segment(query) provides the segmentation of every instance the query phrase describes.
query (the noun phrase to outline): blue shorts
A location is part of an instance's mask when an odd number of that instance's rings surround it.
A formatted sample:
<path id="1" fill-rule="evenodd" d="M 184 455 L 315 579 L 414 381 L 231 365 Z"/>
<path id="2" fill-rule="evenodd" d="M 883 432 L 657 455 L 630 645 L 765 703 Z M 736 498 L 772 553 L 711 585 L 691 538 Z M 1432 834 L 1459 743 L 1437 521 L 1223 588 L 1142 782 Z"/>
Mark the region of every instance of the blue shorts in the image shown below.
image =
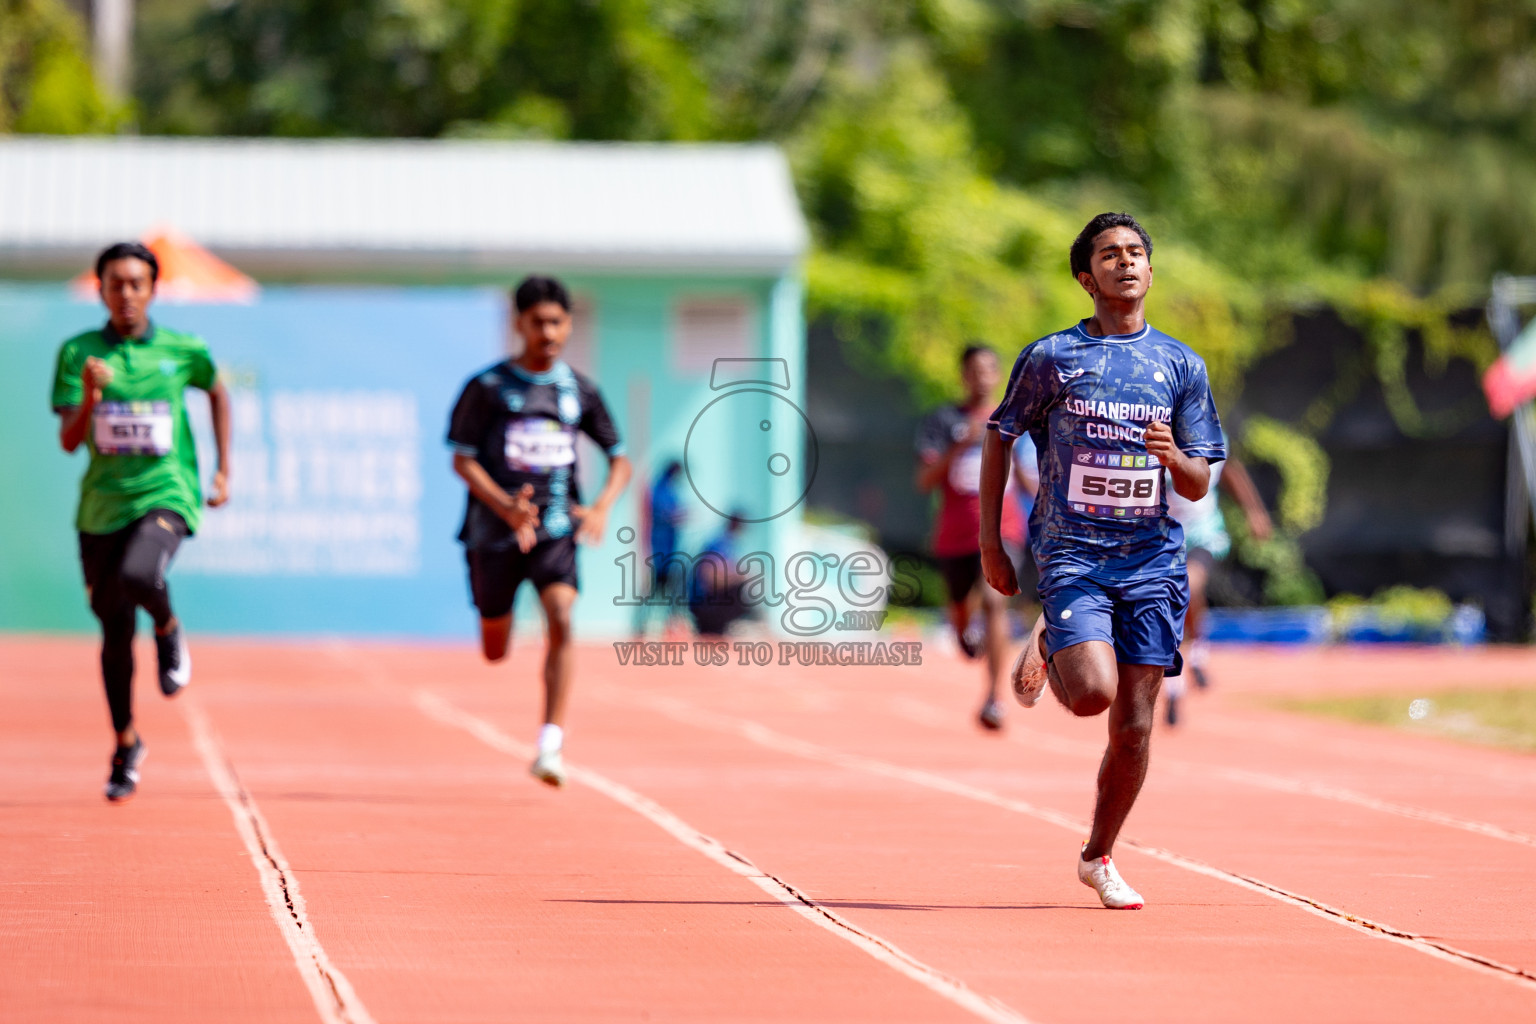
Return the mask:
<path id="1" fill-rule="evenodd" d="M 1096 639 L 1113 645 L 1118 663 L 1164 667 L 1166 675 L 1178 676 L 1183 668 L 1179 650 L 1189 595 L 1187 576 L 1181 568 L 1175 575 L 1127 584 L 1105 583 L 1081 576 L 1068 576 L 1041 586 L 1040 597 L 1046 619 L 1045 639 L 1048 657 L 1061 649 Z"/>

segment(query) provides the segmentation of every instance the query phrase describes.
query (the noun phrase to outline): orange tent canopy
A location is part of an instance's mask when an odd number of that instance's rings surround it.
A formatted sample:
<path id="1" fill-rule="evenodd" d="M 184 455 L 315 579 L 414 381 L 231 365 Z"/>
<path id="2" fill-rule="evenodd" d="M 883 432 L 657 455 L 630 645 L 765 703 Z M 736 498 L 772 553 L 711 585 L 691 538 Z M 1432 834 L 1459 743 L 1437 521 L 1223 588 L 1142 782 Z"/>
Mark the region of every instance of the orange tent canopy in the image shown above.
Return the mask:
<path id="1" fill-rule="evenodd" d="M 159 260 L 160 268 L 157 297 L 172 302 L 205 303 L 248 303 L 255 300 L 260 288 L 253 279 L 217 257 L 184 235 L 169 227 L 153 229 L 143 241 Z M 78 295 L 94 296 L 100 289 L 94 270 L 88 270 L 70 282 Z"/>

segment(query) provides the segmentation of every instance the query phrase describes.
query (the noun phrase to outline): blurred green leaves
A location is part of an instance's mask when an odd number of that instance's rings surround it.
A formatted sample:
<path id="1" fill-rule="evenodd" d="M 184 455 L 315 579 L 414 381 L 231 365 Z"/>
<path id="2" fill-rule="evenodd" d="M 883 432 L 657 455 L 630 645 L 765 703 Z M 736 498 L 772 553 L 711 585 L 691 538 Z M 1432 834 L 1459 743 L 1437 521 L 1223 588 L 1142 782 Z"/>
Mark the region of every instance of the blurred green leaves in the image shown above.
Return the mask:
<path id="1" fill-rule="evenodd" d="M 652 0 L 244 0 L 240 3 L 152 0 L 145 4 L 138 85 L 145 130 L 163 133 L 259 135 L 436 137 L 447 134 L 496 137 L 692 139 L 708 136 L 708 90 L 688 54 L 654 17 Z"/>
<path id="2" fill-rule="evenodd" d="M 928 270 L 993 291 L 997 276 L 1032 269 L 1018 219 L 1059 251 L 1069 221 L 1107 206 L 1128 207 L 1155 224 L 1169 253 L 1181 244 L 1247 287 L 1231 314 L 1240 319 L 1324 278 L 1389 279 L 1420 295 L 1481 286 L 1493 270 L 1536 271 L 1536 12 L 1531 0 L 891 0 L 140 0 L 138 99 L 143 130 L 185 133 L 680 140 L 776 139 L 792 147 L 826 256 L 862 260 L 872 272 Z M 954 311 L 946 335 L 990 328 L 990 313 Z M 893 176 L 955 193 L 917 201 Z"/>
<path id="3" fill-rule="evenodd" d="M 124 113 L 104 97 L 98 89 L 86 54 L 84 35 L 74 14 L 59 0 L 0 0 L 0 133 L 9 131 L 45 134 L 76 134 L 114 130 Z"/>
<path id="4" fill-rule="evenodd" d="M 1090 306 L 1067 266 L 1066 249 L 1084 222 L 1105 205 L 1129 206 L 1126 191 L 1105 190 L 1053 199 L 997 181 L 982 172 L 968 121 L 937 69 L 915 47 L 894 51 L 878 77 L 847 76 L 828 85 L 838 94 L 802 126 L 791 149 L 808 214 L 818 230 L 819 248 L 808 269 L 812 312 L 830 317 L 842 338 L 912 380 L 933 400 L 953 387 L 956 355 L 971 340 L 992 344 L 1008 360 L 1031 340 L 1079 320 Z M 1205 355 L 1218 388 L 1234 388 L 1241 367 L 1257 349 L 1263 320 L 1249 289 L 1176 238 L 1166 238 L 1154 251 L 1158 277 L 1148 313 L 1166 330 L 1195 342 Z"/>

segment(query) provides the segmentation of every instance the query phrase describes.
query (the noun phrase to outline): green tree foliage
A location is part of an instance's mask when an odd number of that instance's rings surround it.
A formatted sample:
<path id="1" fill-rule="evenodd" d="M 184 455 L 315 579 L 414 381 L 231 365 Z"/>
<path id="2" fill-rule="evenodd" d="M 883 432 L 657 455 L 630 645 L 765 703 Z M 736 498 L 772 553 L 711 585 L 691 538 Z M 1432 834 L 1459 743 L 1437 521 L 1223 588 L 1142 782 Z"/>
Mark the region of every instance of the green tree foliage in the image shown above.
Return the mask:
<path id="1" fill-rule="evenodd" d="M 1079 212 L 1107 202 L 1134 209 L 1214 263 L 1242 266 L 1239 277 L 1263 293 L 1304 291 L 1326 277 L 1387 278 L 1419 294 L 1481 286 L 1492 270 L 1536 271 L 1536 5 L 1526 0 L 793 0 L 142 0 L 139 95 L 144 129 L 152 132 L 637 139 L 778 139 L 824 172 L 858 161 L 805 156 L 808 137 L 846 152 L 825 125 L 855 119 L 875 88 L 925 94 L 944 111 L 945 132 L 905 123 L 907 159 L 926 143 L 958 173 L 1023 190 L 1051 209 Z M 870 269 L 891 269 L 889 250 L 864 254 Z M 891 137 L 861 130 L 858 136 L 877 149 Z M 817 219 L 830 236 L 848 226 Z"/>
<path id="2" fill-rule="evenodd" d="M 376 0 L 249 0 L 211 3 L 151 2 L 145 5 L 144 59 L 138 85 L 148 131 L 247 135 L 432 137 L 451 134 L 499 137 L 693 139 L 708 134 L 708 92 L 687 51 L 653 18 L 649 0 Z"/>
<path id="3" fill-rule="evenodd" d="M 793 148 L 804 201 L 820 236 L 809 274 L 813 312 L 832 316 L 841 334 L 914 381 L 932 398 L 953 387 L 955 356 L 967 342 L 983 339 L 1010 357 L 1036 337 L 1079 319 L 1087 300 L 1066 266 L 1068 244 L 1095 209 L 1091 201 L 1061 204 L 992 180 L 979 170 L 967 119 L 948 93 L 939 74 L 914 51 L 896 51 L 877 76 L 836 85 L 847 93 L 805 124 Z M 1257 310 L 1246 309 L 1247 293 L 1190 247 L 1173 240 L 1154 248 L 1158 278 L 1149 313 L 1169 330 L 1200 343 L 1218 386 L 1232 387 L 1249 352 L 1256 349 Z"/>
<path id="4" fill-rule="evenodd" d="M 121 113 L 106 101 L 98 89 L 85 52 L 83 33 L 75 15 L 59 0 L 0 0 L 0 132 L 51 134 L 75 134 L 113 130 L 121 120 Z"/>
<path id="5" fill-rule="evenodd" d="M 1536 269 L 1536 5 L 1528 0 L 1119 0 L 1115 2 L 974 0 L 987 14 L 985 42 L 936 48 L 977 129 L 980 149 L 1002 176 L 1025 185 L 1106 179 L 1135 186 L 1140 204 L 1160 211 L 1218 259 L 1244 259 L 1248 275 L 1264 281 L 1306 279 L 1321 267 L 1364 276 L 1383 275 L 1422 291 L 1484 283 L 1494 269 Z M 1255 253 L 1255 235 L 1270 243 Z"/>

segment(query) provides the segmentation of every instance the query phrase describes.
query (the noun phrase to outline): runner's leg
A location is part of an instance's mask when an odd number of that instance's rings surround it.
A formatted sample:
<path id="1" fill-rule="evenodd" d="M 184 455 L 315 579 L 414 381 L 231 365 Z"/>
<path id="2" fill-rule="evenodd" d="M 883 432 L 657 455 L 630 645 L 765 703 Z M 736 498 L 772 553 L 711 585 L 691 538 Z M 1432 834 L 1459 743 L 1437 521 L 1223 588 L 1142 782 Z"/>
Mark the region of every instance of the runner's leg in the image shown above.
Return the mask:
<path id="1" fill-rule="evenodd" d="M 952 600 L 948 605 L 947 609 L 948 617 L 957 641 L 963 644 L 965 632 L 967 628 L 971 611 L 968 597 L 957 600 Z"/>
<path id="2" fill-rule="evenodd" d="M 1009 662 L 1010 635 L 1007 600 L 983 581 L 978 586 L 985 627 L 987 687 L 986 701 L 991 702 L 997 700 L 1002 675 Z"/>
<path id="3" fill-rule="evenodd" d="M 1112 846 L 1142 786 L 1147 769 L 1151 733 L 1159 690 L 1165 672 L 1178 673 L 1180 633 L 1188 602 L 1188 585 L 1182 574 L 1122 585 L 1113 592 L 1112 626 L 1114 637 L 1114 656 L 1118 659 L 1117 682 L 1109 718 L 1109 743 L 1100 769 L 1093 830 L 1082 857 L 1086 861 L 1111 855 Z"/>
<path id="4" fill-rule="evenodd" d="M 578 591 L 576 548 L 574 536 L 544 540 L 533 547 L 524 561 L 526 578 L 536 587 L 545 618 L 547 645 L 543 671 L 544 699 L 543 723 L 539 732 L 536 758 L 530 767 L 533 775 L 541 781 L 555 787 L 563 786 L 568 778 L 562 760 L 565 714 L 570 685 L 573 658 L 571 620 L 572 610 Z"/>
<path id="5" fill-rule="evenodd" d="M 544 723 L 563 727 L 572 669 L 571 615 L 577 589 L 568 583 L 553 583 L 544 587 L 539 594 L 547 624 L 547 646 L 543 677 L 545 690 Z"/>
<path id="6" fill-rule="evenodd" d="M 1046 656 L 1047 678 L 1052 691 L 1066 708 L 1079 718 L 1101 714 L 1115 699 L 1118 683 L 1116 650 L 1114 643 L 1113 599 L 1103 585 L 1087 579 L 1074 578 L 1042 588 L 1040 593 L 1044 631 L 1039 638 L 1040 652 Z"/>
<path id="7" fill-rule="evenodd" d="M 1121 665 L 1118 669 L 1118 689 L 1109 714 L 1109 741 L 1098 776 L 1098 792 L 1091 835 L 1081 855 L 1084 861 L 1112 855 L 1113 844 L 1141 789 L 1148 766 L 1151 728 L 1154 720 L 1157 695 L 1164 670 L 1161 666 Z"/>
<path id="8" fill-rule="evenodd" d="M 1198 689 L 1206 689 L 1209 681 L 1205 671 L 1207 649 L 1204 624 L 1209 605 L 1207 590 L 1216 559 L 1212 552 L 1203 548 L 1191 548 L 1188 553 L 1187 572 L 1190 595 L 1183 631 L 1183 651 L 1186 666 Z"/>
<path id="9" fill-rule="evenodd" d="M 103 681 L 113 727 L 120 746 L 131 746 L 138 737 L 132 723 L 132 685 L 134 670 L 133 640 L 135 629 L 135 609 L 121 585 L 120 570 L 128 534 L 127 529 L 104 535 L 79 534 L 80 555 L 91 609 L 101 624 L 103 637 L 100 659 Z"/>
<path id="10" fill-rule="evenodd" d="M 494 663 L 503 660 L 509 652 L 513 627 L 513 609 L 516 592 L 526 572 L 526 558 L 514 548 L 508 551 L 482 550 L 467 550 L 466 556 L 473 602 L 479 612 L 482 652 L 487 661 Z"/>
<path id="11" fill-rule="evenodd" d="M 119 746 L 132 746 L 138 736 L 133 726 L 132 701 L 132 684 L 135 667 L 133 649 L 136 609 L 125 599 L 99 603 L 93 598 L 93 610 L 101 623 L 103 631 L 103 642 L 100 659 L 104 684 L 113 726 Z"/>
<path id="12" fill-rule="evenodd" d="M 493 618 L 481 618 L 480 623 L 482 650 L 484 657 L 491 662 L 499 662 L 506 657 L 510 650 L 513 624 L 513 613 L 509 613 Z"/>
<path id="13" fill-rule="evenodd" d="M 143 607 L 153 620 L 157 634 L 166 634 L 173 630 L 177 624 L 171 605 L 165 573 L 186 531 L 185 523 L 177 514 L 163 510 L 152 510 L 131 527 L 119 569 L 119 579 L 129 605 Z"/>
<path id="14" fill-rule="evenodd" d="M 1188 581 L 1190 596 L 1183 634 L 1185 642 L 1192 645 L 1199 642 L 1203 634 L 1204 619 L 1208 605 L 1206 593 L 1210 569 L 1210 556 L 1206 553 L 1203 557 L 1190 557 L 1187 566 Z"/>
<path id="15" fill-rule="evenodd" d="M 978 581 L 977 589 L 984 618 L 987 667 L 987 685 L 986 704 L 996 702 L 1003 674 L 1010 664 L 1009 653 L 1013 638 L 1010 617 L 1010 601 L 987 584 L 984 578 Z M 1032 596 L 1035 588 L 1025 569 L 1033 566 L 1024 546 L 1004 541 L 1004 548 L 1010 560 L 1015 566 L 1021 587 L 1027 587 Z"/>
<path id="16" fill-rule="evenodd" d="M 1058 650 L 1050 658 L 1049 676 L 1052 689 L 1063 705 L 1077 717 L 1090 717 L 1101 713 L 1114 703 L 1119 683 L 1115 649 L 1109 641 L 1089 640 Z"/>
<path id="17" fill-rule="evenodd" d="M 945 583 L 949 601 L 947 612 L 958 645 L 966 658 L 975 658 L 981 654 L 985 638 L 969 633 L 970 619 L 980 601 L 976 593 L 978 583 L 982 582 L 980 552 L 973 555 L 935 557 L 935 563 Z"/>

